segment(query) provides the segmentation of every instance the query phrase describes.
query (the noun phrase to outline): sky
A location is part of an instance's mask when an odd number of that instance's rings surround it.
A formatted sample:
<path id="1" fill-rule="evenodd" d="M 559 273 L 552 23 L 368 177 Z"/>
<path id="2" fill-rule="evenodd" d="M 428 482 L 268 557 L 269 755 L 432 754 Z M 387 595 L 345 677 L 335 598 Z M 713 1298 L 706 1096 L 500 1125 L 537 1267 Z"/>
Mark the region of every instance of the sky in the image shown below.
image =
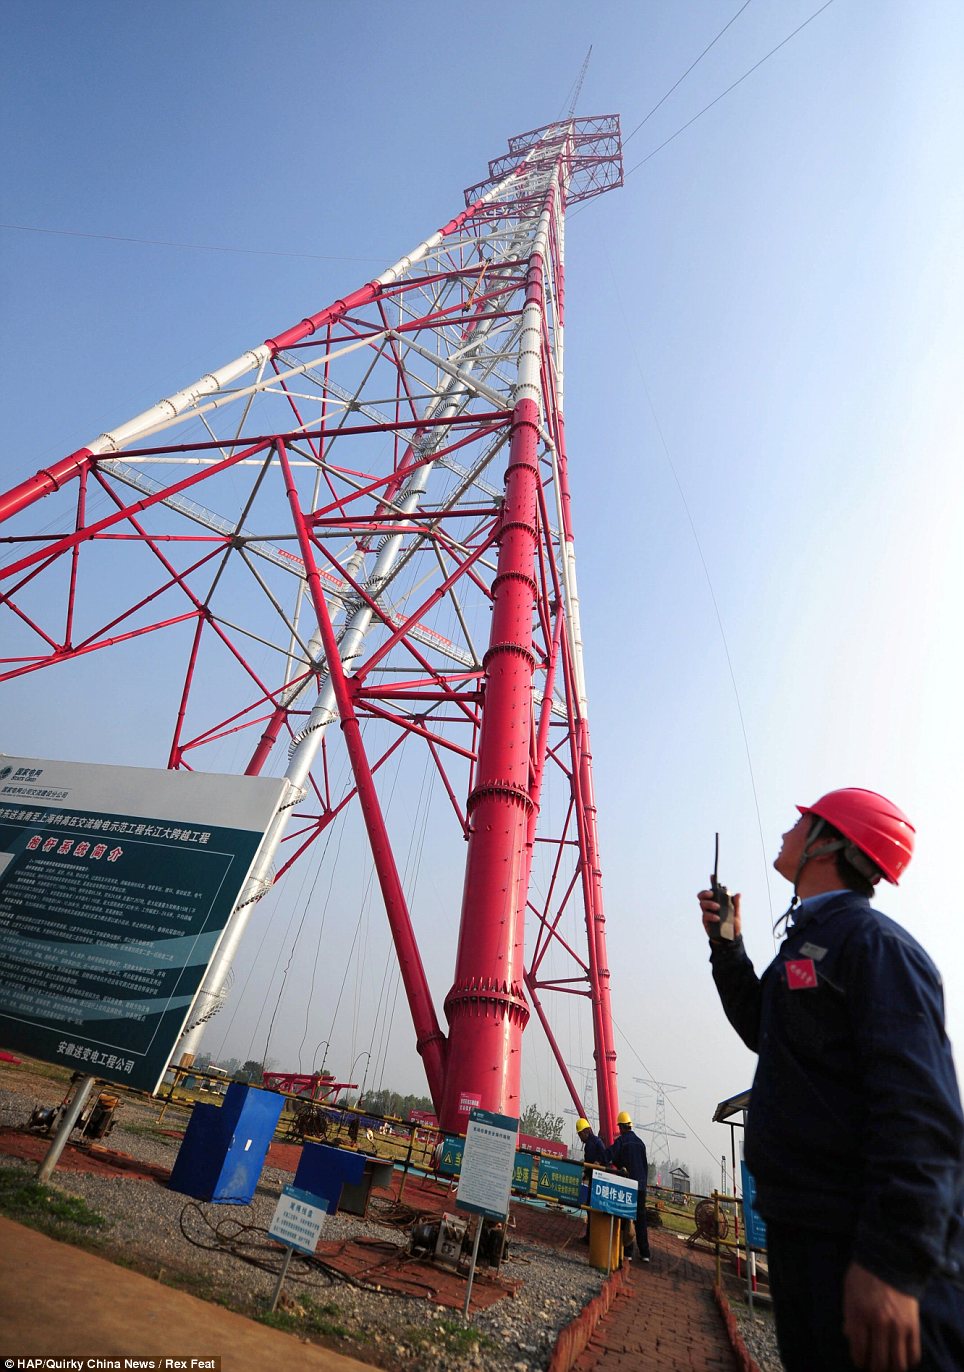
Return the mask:
<path id="1" fill-rule="evenodd" d="M 7 0 L 1 15 L 0 311 L 8 356 L 0 383 L 7 438 L 3 485 L 12 484 L 382 270 L 461 208 L 463 187 L 480 179 L 509 136 L 560 116 L 590 43 L 593 50 L 577 112 L 622 115 L 626 185 L 571 214 L 566 241 L 566 412 L 621 1093 L 639 1123 L 655 1118 L 654 1080 L 664 1082 L 671 1151 L 698 1172 L 729 1151 L 729 1131 L 710 1122 L 715 1103 L 749 1085 L 754 1061 L 727 1027 L 712 984 L 694 893 L 706 882 L 718 830 L 723 880 L 742 893 L 747 947 L 761 970 L 775 949 L 770 928 L 791 894 L 769 865 L 799 804 L 838 786 L 861 785 L 890 795 L 916 823 L 919 847 L 905 879 L 878 901 L 929 950 L 944 974 L 949 1034 L 964 1062 L 964 933 L 945 892 L 958 863 L 964 733 L 960 703 L 964 493 L 964 182 L 964 11 L 955 0 L 835 0 L 728 94 L 726 90 L 818 10 L 820 1 L 663 0 L 585 4 L 491 0 L 485 7 L 232 0 L 158 5 Z M 404 1010 L 368 1029 L 391 957 L 378 900 L 310 867 L 262 903 L 238 965 L 234 999 L 204 1039 L 214 1053 L 363 1075 L 376 1060 L 379 1084 L 419 1092 L 425 1084 Z M 168 743 L 150 674 L 104 678 L 104 662 L 85 661 L 72 676 L 4 684 L 0 750 L 18 754 L 163 767 Z M 526 1034 L 523 1099 L 562 1113 L 569 1105 L 534 1025 Z M 293 942 L 328 890 L 322 942 Z M 346 826 L 338 861 L 364 869 L 361 836 Z M 443 994 L 452 951 L 432 951 L 430 974 Z M 574 1037 L 566 1046 L 583 1081 L 592 1046 Z M 734 23 L 664 102 L 663 98 L 733 16 Z M 435 864 L 459 868 L 462 844 Z"/>

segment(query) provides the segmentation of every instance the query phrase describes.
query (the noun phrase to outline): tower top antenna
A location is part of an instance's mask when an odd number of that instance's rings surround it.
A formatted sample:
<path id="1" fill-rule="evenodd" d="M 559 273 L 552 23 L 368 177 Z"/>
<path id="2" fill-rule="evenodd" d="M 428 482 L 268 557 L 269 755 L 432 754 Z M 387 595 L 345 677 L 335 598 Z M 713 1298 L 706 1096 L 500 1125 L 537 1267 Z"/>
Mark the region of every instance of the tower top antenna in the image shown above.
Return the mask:
<path id="1" fill-rule="evenodd" d="M 592 51 L 592 45 L 590 45 L 576 81 L 567 116 L 571 119 L 574 115 L 583 83 L 590 60 Z"/>

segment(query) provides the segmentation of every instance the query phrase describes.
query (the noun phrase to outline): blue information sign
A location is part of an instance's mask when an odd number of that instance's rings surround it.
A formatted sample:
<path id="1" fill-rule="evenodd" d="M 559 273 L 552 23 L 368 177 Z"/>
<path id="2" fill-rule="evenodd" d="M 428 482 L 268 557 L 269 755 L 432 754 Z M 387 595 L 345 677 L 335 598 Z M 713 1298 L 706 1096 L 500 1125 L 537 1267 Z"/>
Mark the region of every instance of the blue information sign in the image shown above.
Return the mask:
<path id="1" fill-rule="evenodd" d="M 538 1192 L 540 1196 L 550 1197 L 574 1206 L 579 1204 L 583 1170 L 583 1165 L 545 1156 L 539 1159 L 538 1174 Z"/>
<path id="2" fill-rule="evenodd" d="M 745 1163 L 741 1161 L 741 1169 L 743 1189 L 743 1206 L 746 1240 L 749 1248 L 763 1250 L 767 1248 L 767 1239 L 765 1222 L 755 1209 L 756 1191 L 755 1179 L 748 1169 Z"/>
<path id="3" fill-rule="evenodd" d="M 442 1174 L 449 1176 L 456 1176 L 460 1172 L 464 1148 L 464 1139 L 459 1136 L 447 1136 L 443 1136 L 442 1152 L 437 1170 Z"/>
<path id="4" fill-rule="evenodd" d="M 438 1167 L 439 1174 L 449 1176 L 458 1176 L 461 1170 L 465 1141 L 461 1136 L 454 1136 L 445 1135 L 442 1142 L 442 1150 Z M 528 1195 L 531 1190 L 533 1160 L 531 1154 L 516 1149 L 512 1178 L 512 1190 Z M 540 1191 L 542 1189 L 540 1177 Z"/>
<path id="5" fill-rule="evenodd" d="M 623 1218 L 635 1219 L 637 1207 L 638 1183 L 633 1179 L 607 1173 L 593 1172 L 590 1188 L 590 1208 Z"/>
<path id="6" fill-rule="evenodd" d="M 531 1191 L 532 1175 L 532 1168 L 533 1160 L 531 1154 L 516 1150 L 512 1181 L 512 1189 L 528 1195 Z"/>

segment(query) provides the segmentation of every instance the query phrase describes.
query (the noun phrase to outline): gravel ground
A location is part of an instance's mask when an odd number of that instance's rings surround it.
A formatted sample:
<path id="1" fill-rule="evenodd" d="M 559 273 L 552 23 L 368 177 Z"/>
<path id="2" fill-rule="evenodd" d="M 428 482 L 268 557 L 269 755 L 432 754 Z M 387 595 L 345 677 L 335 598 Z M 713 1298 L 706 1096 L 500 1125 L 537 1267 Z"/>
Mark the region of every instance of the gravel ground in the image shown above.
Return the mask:
<path id="1" fill-rule="evenodd" d="M 728 1293 L 731 1307 L 748 1350 L 763 1372 L 783 1372 L 784 1366 L 778 1350 L 772 1312 L 766 1307 L 755 1305 L 753 1315 L 733 1298 L 732 1293 Z"/>
<path id="2" fill-rule="evenodd" d="M 459 1369 L 483 1366 L 496 1372 L 527 1372 L 546 1367 L 558 1333 L 600 1289 L 604 1275 L 587 1265 L 584 1254 L 563 1252 L 536 1243 L 511 1240 L 502 1272 L 506 1280 L 523 1282 L 520 1290 L 473 1317 L 471 1325 L 478 1338 L 467 1335 L 460 1313 L 422 1300 L 360 1289 L 293 1258 L 280 1306 L 291 1318 L 291 1329 L 366 1361 L 389 1367 L 401 1363 L 408 1369 Z M 119 1257 L 149 1274 L 250 1314 L 266 1311 L 277 1279 L 278 1249 L 269 1250 L 264 1233 L 282 1187 L 292 1181 L 289 1173 L 267 1167 L 250 1207 L 200 1204 L 157 1183 L 57 1171 L 53 1185 L 80 1198 L 110 1222 L 103 1238 L 106 1255 Z M 169 1168 L 173 1163 L 179 1142 L 152 1134 L 158 1106 L 125 1098 L 106 1146 Z M 376 1219 L 377 1198 L 366 1222 L 342 1215 L 327 1217 L 323 1240 L 352 1237 L 407 1246 L 407 1234 Z M 24 1127 L 34 1102 L 60 1100 L 63 1088 L 52 1082 L 48 1092 L 32 1081 L 29 1096 L 0 1085 L 0 1124 Z M 182 1128 L 187 1112 L 171 1109 L 162 1127 Z M 238 1248 L 273 1268 L 267 1272 L 236 1256 Z M 234 1240 L 233 1249 L 214 1246 L 216 1229 Z M 1 1155 L 0 1165 L 19 1165 Z"/>

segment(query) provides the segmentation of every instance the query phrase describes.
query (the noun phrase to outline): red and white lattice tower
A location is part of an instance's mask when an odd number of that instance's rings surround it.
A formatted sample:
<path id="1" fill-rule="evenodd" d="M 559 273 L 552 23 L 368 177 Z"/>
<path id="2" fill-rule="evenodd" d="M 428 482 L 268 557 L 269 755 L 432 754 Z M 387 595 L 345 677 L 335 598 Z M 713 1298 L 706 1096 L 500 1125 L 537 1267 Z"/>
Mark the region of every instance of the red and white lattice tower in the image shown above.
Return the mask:
<path id="1" fill-rule="evenodd" d="M 168 767 L 216 771 L 216 744 L 228 734 L 243 741 L 247 775 L 284 769 L 291 801 L 275 818 L 263 863 L 245 891 L 193 1012 L 197 1026 L 215 1009 L 253 905 L 351 801 L 361 806 L 431 1093 L 444 1128 L 465 1129 L 469 1104 L 518 1115 L 523 1029 L 535 1008 L 578 1110 L 586 1113 L 551 1028 L 547 991 L 586 997 L 591 1005 L 600 1126 L 607 1135 L 616 1125 L 616 1075 L 563 414 L 564 230 L 566 208 L 623 183 L 618 117 L 564 118 L 516 138 L 465 197 L 466 208 L 377 277 L 14 487 L 0 498 L 0 530 L 7 559 L 0 575 L 0 681 L 99 655 L 114 714 L 137 693 L 119 684 L 180 655 L 182 665 L 170 713 Z M 379 787 L 381 768 L 402 745 L 426 748 L 446 793 L 455 838 L 468 840 L 459 937 L 444 1033 L 433 1005 L 395 852 L 411 835 L 389 834 Z M 534 851 L 545 843 L 551 856 L 538 898 L 529 887 Z M 564 788 L 565 804 L 540 808 L 548 772 Z M 345 746 L 350 778 L 339 791 L 331 755 Z M 576 938 L 563 920 L 577 907 Z"/>

